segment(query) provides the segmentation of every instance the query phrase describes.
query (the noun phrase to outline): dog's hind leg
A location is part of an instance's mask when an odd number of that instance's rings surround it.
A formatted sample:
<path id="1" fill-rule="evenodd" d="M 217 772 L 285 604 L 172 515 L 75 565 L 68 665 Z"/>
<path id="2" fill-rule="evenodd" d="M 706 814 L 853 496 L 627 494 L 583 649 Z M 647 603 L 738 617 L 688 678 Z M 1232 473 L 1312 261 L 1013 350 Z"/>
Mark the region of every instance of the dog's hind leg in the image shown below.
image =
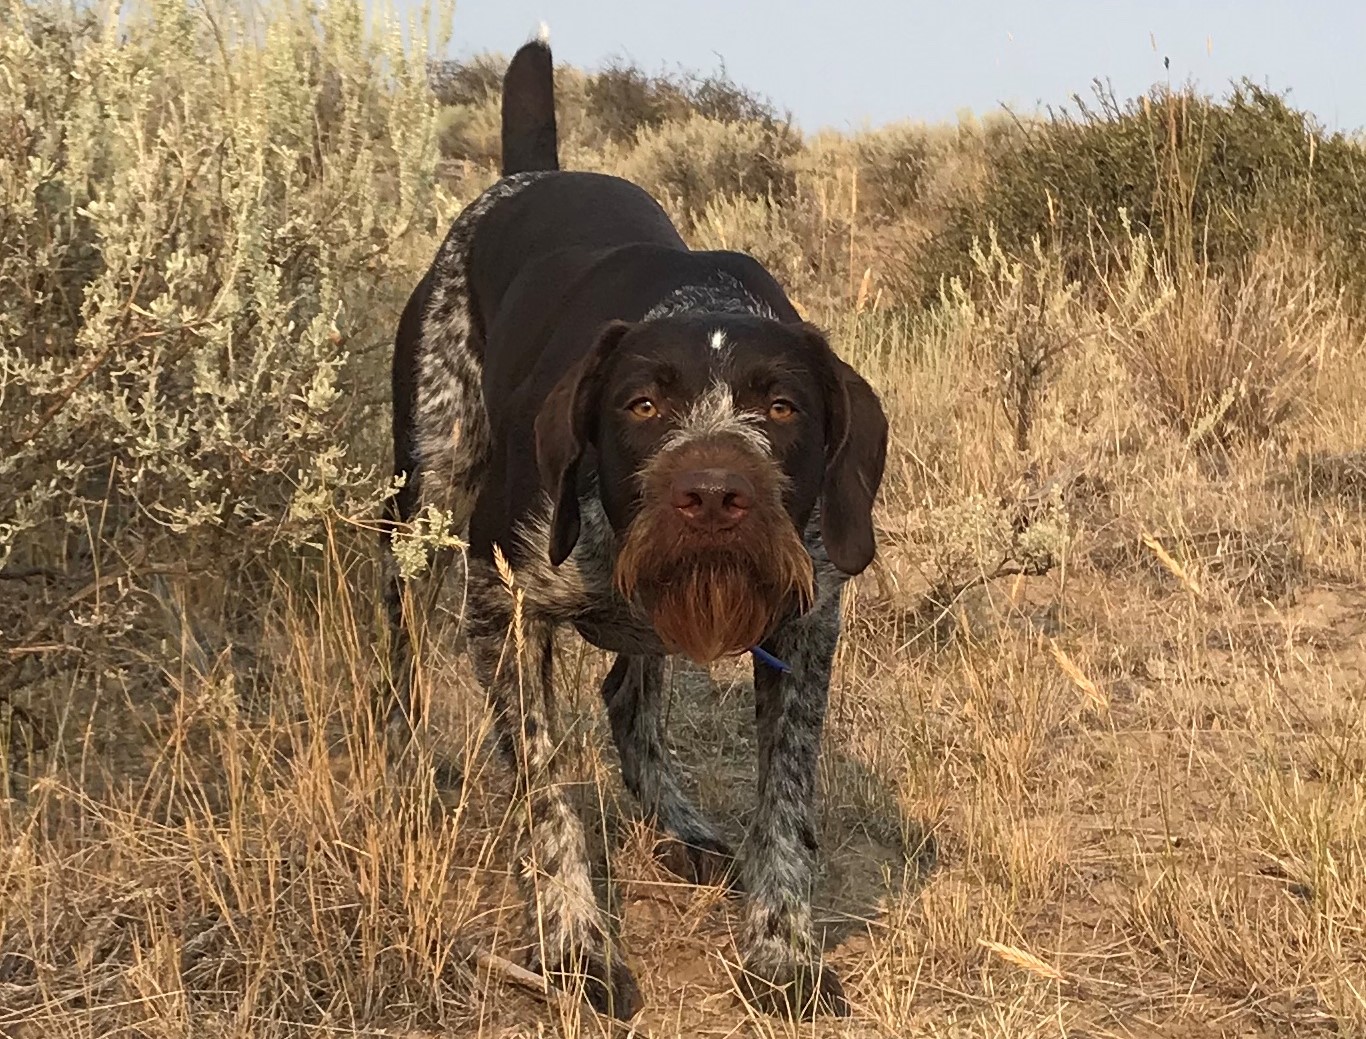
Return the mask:
<path id="1" fill-rule="evenodd" d="M 610 944 L 604 918 L 592 888 L 583 826 L 563 788 L 552 725 L 553 625 L 542 618 L 512 614 L 510 593 L 482 565 L 476 572 L 472 593 L 477 599 L 469 638 L 470 654 L 477 676 L 489 696 L 501 749 L 514 768 L 524 825 L 520 827 L 523 864 L 518 871 L 533 928 L 538 931 L 538 951 L 532 964 L 552 982 L 566 988 L 582 983 L 584 996 L 597 1011 L 628 1020 L 639 1010 L 643 1000 L 632 974 Z"/>
<path id="2" fill-rule="evenodd" d="M 468 279 L 471 248 L 478 225 L 489 210 L 547 174 L 543 171 L 529 171 L 502 178 L 470 203 L 454 221 L 432 267 L 408 301 L 396 337 L 393 373 L 395 468 L 408 482 L 389 510 L 384 538 L 387 600 L 391 627 L 391 670 L 393 691 L 385 717 L 392 735 L 399 735 L 422 716 L 422 706 L 414 696 L 416 662 L 412 644 L 413 629 L 422 627 L 440 590 L 442 574 L 454 553 L 430 553 L 421 580 L 403 581 L 392 552 L 392 533 L 397 523 L 410 523 L 430 505 L 448 519 L 448 533 L 465 534 L 488 465 L 491 446 L 489 423 L 483 396 L 483 331 Z"/>
<path id="3" fill-rule="evenodd" d="M 395 750 L 402 748 L 426 713 L 417 673 L 420 653 L 446 577 L 456 559 L 454 548 L 424 549 L 418 574 L 405 578 L 401 571 L 393 540 L 402 526 L 412 522 L 428 503 L 415 488 L 404 487 L 386 506 L 382 537 L 382 559 L 385 607 L 390 633 L 389 686 L 377 703 L 379 722 Z M 453 517 L 446 533 L 461 530 L 459 524 L 468 522 L 468 515 L 438 504 L 443 514 Z M 421 474 L 409 474 L 415 485 L 421 486 Z"/>
<path id="4" fill-rule="evenodd" d="M 490 439 L 482 391 L 481 343 L 473 325 L 461 247 L 479 214 L 467 211 L 456 222 L 436 264 L 405 308 L 396 339 L 394 378 L 395 469 L 406 481 L 387 507 L 384 536 L 385 596 L 391 636 L 390 669 L 393 695 L 389 697 L 383 719 L 391 739 L 401 744 L 424 714 L 421 698 L 415 694 L 418 649 L 455 553 L 450 549 L 425 547 L 418 577 L 407 579 L 400 573 L 392 539 L 401 524 L 411 524 L 425 513 L 444 528 L 424 531 L 428 535 L 465 534 L 488 462 Z"/>
<path id="5" fill-rule="evenodd" d="M 735 883 L 733 851 L 682 790 L 675 759 L 667 744 L 664 731 L 665 695 L 662 657 L 619 655 L 601 686 L 625 784 L 665 836 L 656 850 L 668 869 L 699 884 Z"/>
<path id="6" fill-rule="evenodd" d="M 425 550 L 419 575 L 405 579 L 400 572 L 392 540 L 398 523 L 412 523 L 429 505 L 435 508 L 444 525 L 444 530 L 423 532 L 428 536 L 440 534 L 462 535 L 467 528 L 486 459 L 462 456 L 453 448 L 446 458 L 437 457 L 435 466 L 424 464 L 408 478 L 415 478 L 413 489 L 404 488 L 389 508 L 389 527 L 384 537 L 385 599 L 391 634 L 390 671 L 394 691 L 385 720 L 391 738 L 401 743 L 424 716 L 425 708 L 416 675 L 421 646 L 436 610 L 446 578 L 456 558 L 456 551 L 449 546 Z M 462 620 L 463 610 L 457 609 L 457 619 Z"/>

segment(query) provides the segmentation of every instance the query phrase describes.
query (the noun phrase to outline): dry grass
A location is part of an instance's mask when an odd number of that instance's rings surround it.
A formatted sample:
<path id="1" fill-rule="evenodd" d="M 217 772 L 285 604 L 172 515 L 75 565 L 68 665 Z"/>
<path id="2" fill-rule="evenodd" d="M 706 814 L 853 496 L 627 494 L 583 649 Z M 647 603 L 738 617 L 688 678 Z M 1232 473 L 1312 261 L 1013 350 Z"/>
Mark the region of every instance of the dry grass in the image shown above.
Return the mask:
<path id="1" fill-rule="evenodd" d="M 1205 277 L 1199 268 L 1174 270 L 1161 260 L 1129 259 L 1130 276 L 1110 297 L 1123 358 L 1152 399 L 1158 414 L 1199 450 L 1225 450 L 1238 440 L 1259 443 L 1276 433 L 1300 399 L 1303 381 L 1335 341 L 1344 335 L 1340 300 L 1302 252 L 1278 242 L 1254 254 L 1244 275 L 1226 280 Z M 1140 240 L 1132 248 L 1145 249 Z"/>
<path id="2" fill-rule="evenodd" d="M 1347 457 L 1360 446 L 1360 344 L 1339 337 L 1284 432 L 1285 452 L 1235 452 L 1217 473 L 1132 397 L 1100 335 L 1059 356 L 1024 458 L 996 394 L 992 351 L 955 352 L 966 326 L 949 318 L 910 324 L 848 311 L 820 315 L 887 396 L 894 450 L 881 512 L 883 559 L 850 593 L 823 770 L 825 870 L 817 898 L 832 961 L 844 971 L 857 1011 L 852 1022 L 797 1029 L 748 1013 L 732 997 L 734 908 L 714 892 L 677 885 L 648 859 L 649 835 L 621 790 L 595 696 L 603 659 L 566 639 L 567 741 L 590 780 L 580 791 L 602 877 L 650 1001 L 640 1029 L 654 1035 L 1204 1035 L 1366 1031 L 1366 714 L 1361 705 L 1366 578 L 1359 499 L 1313 492 L 1308 458 Z M 237 649 L 207 655 L 168 620 L 167 639 L 182 639 L 181 666 L 159 674 L 70 672 L 11 694 L 13 747 L 31 715 L 49 740 L 11 775 L 22 794 L 1 815 L 0 1028 L 13 1035 L 604 1034 L 610 1029 L 567 1000 L 545 1001 L 479 964 L 481 950 L 516 961 L 522 941 L 507 849 L 508 785 L 485 751 L 487 721 L 458 654 L 435 660 L 436 685 L 447 693 L 417 761 L 385 765 L 363 719 L 378 660 L 371 541 L 342 527 L 314 562 L 263 591 L 249 674 Z M 737 835 L 750 806 L 752 692 L 740 667 L 675 672 L 671 729 L 701 800 Z M 1010 542 L 1047 513 L 1049 560 L 1032 568 L 992 569 Z M 192 623 L 206 590 L 184 586 L 168 616 Z M 432 786 L 428 754 L 468 780 Z M 1051 497 L 1044 513 L 1020 503 L 1043 486 Z M 1055 320 L 1083 322 L 1086 310 L 1067 304 Z"/>
<path id="3" fill-rule="evenodd" d="M 576 758 L 597 875 L 649 1000 L 636 1033 L 662 1036 L 1366 1036 L 1366 409 L 1366 343 L 1309 254 L 1275 242 L 1236 270 L 1164 269 L 1139 233 L 1081 284 L 1050 248 L 959 257 L 976 274 L 927 311 L 903 305 L 928 243 L 963 198 L 989 185 L 986 154 L 1011 128 L 967 123 L 793 143 L 772 119 L 730 119 L 719 86 L 698 94 L 720 107 L 682 120 L 627 73 L 595 85 L 571 70 L 562 77 L 567 164 L 652 176 L 694 241 L 756 251 L 884 395 L 892 430 L 877 566 L 850 587 L 821 770 L 823 865 L 816 911 L 856 1012 L 851 1020 L 798 1027 L 751 1013 L 734 996 L 736 907 L 717 891 L 678 884 L 650 859 L 651 834 L 622 788 L 596 693 L 605 658 L 567 636 L 560 659 L 566 752 Z M 129 536 L 122 556 L 103 539 L 102 485 L 89 494 L 89 552 L 27 542 L 0 575 L 0 599 L 19 624 L 0 637 L 0 1036 L 592 1036 L 625 1034 L 568 999 L 539 996 L 493 963 L 519 960 L 526 940 L 511 870 L 511 784 L 488 747 L 489 721 L 451 629 L 430 640 L 435 716 L 408 759 L 385 761 L 366 711 L 384 659 L 372 514 L 346 517 L 320 499 L 329 527 L 264 561 L 145 558 L 146 539 Z M 741 665 L 673 671 L 670 731 L 698 799 L 738 839 L 753 806 L 753 691 Z M 457 82 L 440 130 L 449 145 L 439 210 L 487 183 L 495 132 L 488 66 Z M 438 220 L 405 234 L 375 284 L 407 285 L 445 227 Z M 362 454 L 376 441 L 373 407 L 325 427 Z M 591 126 L 583 107 L 592 91 L 616 97 L 621 126 Z M 677 163 L 678 140 L 706 156 L 705 172 Z"/>

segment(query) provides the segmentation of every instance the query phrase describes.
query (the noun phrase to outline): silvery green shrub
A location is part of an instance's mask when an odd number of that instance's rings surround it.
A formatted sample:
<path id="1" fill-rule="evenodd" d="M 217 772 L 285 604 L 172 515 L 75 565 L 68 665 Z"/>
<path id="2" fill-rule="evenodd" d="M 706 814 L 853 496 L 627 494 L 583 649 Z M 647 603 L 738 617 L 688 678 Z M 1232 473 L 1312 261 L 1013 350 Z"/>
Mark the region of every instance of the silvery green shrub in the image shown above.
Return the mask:
<path id="1" fill-rule="evenodd" d="M 437 182 L 436 103 L 426 82 L 426 24 L 444 34 L 449 18 L 423 18 L 406 36 L 394 22 L 369 22 L 362 0 L 149 1 L 118 6 L 74 7 L 57 0 L 0 0 L 0 566 L 63 565 L 75 552 L 144 560 L 245 556 L 281 542 L 307 540 L 330 511 L 372 504 L 386 485 L 387 350 L 399 312 L 452 208 Z"/>

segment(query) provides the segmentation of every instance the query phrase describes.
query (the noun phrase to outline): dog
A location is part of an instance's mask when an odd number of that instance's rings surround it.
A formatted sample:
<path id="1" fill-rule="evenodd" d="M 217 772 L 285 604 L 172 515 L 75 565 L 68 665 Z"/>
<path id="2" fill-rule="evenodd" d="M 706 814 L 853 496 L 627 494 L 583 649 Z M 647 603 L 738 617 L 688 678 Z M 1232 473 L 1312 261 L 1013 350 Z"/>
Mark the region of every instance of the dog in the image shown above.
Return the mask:
<path id="1" fill-rule="evenodd" d="M 466 649 L 493 711 L 498 741 L 526 799 L 523 882 L 537 942 L 531 965 L 557 985 L 578 984 L 595 1010 L 629 1020 L 643 1005 L 637 982 L 614 946 L 592 887 L 583 826 L 566 797 L 553 728 L 554 633 L 570 625 L 589 643 L 616 655 L 601 688 L 625 783 L 660 832 L 665 863 L 698 883 L 730 882 L 743 893 L 744 995 L 768 1011 L 803 1017 L 849 1013 L 841 982 L 823 963 L 810 908 L 817 842 L 814 818 L 818 755 L 845 582 L 868 567 L 876 552 L 872 513 L 884 470 L 888 427 L 877 393 L 796 310 L 774 278 L 753 257 L 733 251 L 691 251 L 656 200 L 640 187 L 610 175 L 560 170 L 550 46 L 544 36 L 521 47 L 503 81 L 502 177 L 462 211 L 403 311 L 396 334 L 392 375 L 395 470 L 402 483 L 385 517 L 393 683 L 385 711 L 390 727 L 404 733 L 421 714 L 410 633 L 443 563 L 438 553 L 420 578 L 404 582 L 392 554 L 392 536 L 430 506 L 468 541 Z M 740 863 L 712 823 L 687 799 L 663 731 L 665 657 L 677 654 L 704 663 L 753 650 L 758 746 L 758 803 Z"/>

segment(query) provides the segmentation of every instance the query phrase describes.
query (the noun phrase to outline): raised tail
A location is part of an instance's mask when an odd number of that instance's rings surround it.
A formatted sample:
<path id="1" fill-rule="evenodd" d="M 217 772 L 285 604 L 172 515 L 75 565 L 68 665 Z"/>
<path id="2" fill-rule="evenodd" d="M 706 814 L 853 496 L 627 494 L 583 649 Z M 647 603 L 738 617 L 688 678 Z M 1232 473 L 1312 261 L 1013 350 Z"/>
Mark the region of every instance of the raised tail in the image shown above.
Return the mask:
<path id="1" fill-rule="evenodd" d="M 506 175 L 527 171 L 557 170 L 559 166 L 554 98 L 553 65 L 546 26 L 542 25 L 537 38 L 523 45 L 512 58 L 504 78 L 502 108 L 502 175 Z"/>

